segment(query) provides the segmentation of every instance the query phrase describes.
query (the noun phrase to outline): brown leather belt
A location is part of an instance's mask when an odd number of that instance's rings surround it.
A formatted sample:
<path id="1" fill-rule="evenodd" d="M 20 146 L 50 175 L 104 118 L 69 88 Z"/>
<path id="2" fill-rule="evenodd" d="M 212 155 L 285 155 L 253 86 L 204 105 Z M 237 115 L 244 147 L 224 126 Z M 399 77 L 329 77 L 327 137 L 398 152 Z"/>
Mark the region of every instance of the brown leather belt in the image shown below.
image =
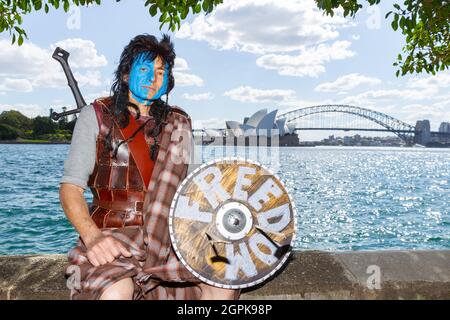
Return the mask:
<path id="1" fill-rule="evenodd" d="M 107 201 L 103 200 L 93 199 L 93 205 L 95 205 L 108 210 L 117 211 L 129 211 L 142 212 L 143 210 L 143 201 Z"/>

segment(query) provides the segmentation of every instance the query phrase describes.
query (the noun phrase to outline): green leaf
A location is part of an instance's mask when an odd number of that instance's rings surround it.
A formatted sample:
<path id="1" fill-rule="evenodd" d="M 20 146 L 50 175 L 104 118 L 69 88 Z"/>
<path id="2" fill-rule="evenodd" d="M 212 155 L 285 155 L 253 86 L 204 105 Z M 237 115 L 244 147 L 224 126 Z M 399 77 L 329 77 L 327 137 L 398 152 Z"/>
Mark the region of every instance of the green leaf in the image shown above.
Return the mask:
<path id="1" fill-rule="evenodd" d="M 33 2 L 35 10 L 38 11 L 42 8 L 42 0 L 38 0 Z"/>
<path id="2" fill-rule="evenodd" d="M 404 29 L 403 28 L 405 27 L 405 23 L 406 19 L 404 16 L 402 16 L 399 23 L 400 28 Z"/>
<path id="3" fill-rule="evenodd" d="M 152 17 L 153 17 L 157 14 L 157 10 L 158 8 L 157 4 L 153 4 L 149 9 L 149 12 Z"/>
<path id="4" fill-rule="evenodd" d="M 67 12 L 68 12 L 68 11 L 70 7 L 70 5 L 68 1 L 64 1 L 64 11 Z"/>
<path id="5" fill-rule="evenodd" d="M 207 12 L 209 7 L 209 1 L 211 0 L 204 0 L 202 4 L 202 8 L 204 12 Z"/>
<path id="6" fill-rule="evenodd" d="M 165 20 L 167 16 L 167 12 L 164 12 L 160 17 L 159 22 L 161 22 L 165 21 Z"/>
<path id="7" fill-rule="evenodd" d="M 393 30 L 396 31 L 398 28 L 398 21 L 399 15 L 397 14 L 395 14 L 395 16 L 391 24 Z"/>
<path id="8" fill-rule="evenodd" d="M 187 16 L 189 12 L 189 7 L 185 7 L 181 13 L 181 15 L 180 16 L 183 21 Z"/>

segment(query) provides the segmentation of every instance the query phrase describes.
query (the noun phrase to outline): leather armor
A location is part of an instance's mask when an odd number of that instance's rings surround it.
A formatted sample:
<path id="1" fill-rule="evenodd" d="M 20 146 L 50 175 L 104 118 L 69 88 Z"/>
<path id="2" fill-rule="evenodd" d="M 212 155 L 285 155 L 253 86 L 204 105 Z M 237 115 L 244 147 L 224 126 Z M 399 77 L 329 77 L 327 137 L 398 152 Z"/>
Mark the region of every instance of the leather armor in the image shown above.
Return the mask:
<path id="1" fill-rule="evenodd" d="M 106 136 L 111 129 L 111 141 L 113 147 L 126 138 L 110 112 L 111 98 L 105 99 L 98 99 L 93 103 L 99 125 L 99 132 L 96 143 L 96 162 L 93 171 L 88 180 L 88 185 L 93 195 L 94 200 L 90 207 L 91 217 L 99 228 L 119 228 L 134 225 L 143 225 L 143 205 L 144 197 L 147 187 L 137 165 L 136 156 L 145 157 L 151 162 L 150 171 L 154 164 L 149 155 L 150 146 L 153 142 L 151 137 L 145 137 L 145 143 L 140 144 L 138 149 L 134 148 L 132 153 L 127 142 L 121 145 L 114 159 L 112 153 L 107 147 L 105 141 Z M 149 130 L 155 126 L 155 122 L 152 118 L 138 134 L 143 134 L 145 130 Z M 136 120 L 132 119 L 139 125 L 143 123 L 142 119 Z M 148 184 L 151 173 L 146 170 Z M 144 154 L 136 154 L 136 152 Z"/>

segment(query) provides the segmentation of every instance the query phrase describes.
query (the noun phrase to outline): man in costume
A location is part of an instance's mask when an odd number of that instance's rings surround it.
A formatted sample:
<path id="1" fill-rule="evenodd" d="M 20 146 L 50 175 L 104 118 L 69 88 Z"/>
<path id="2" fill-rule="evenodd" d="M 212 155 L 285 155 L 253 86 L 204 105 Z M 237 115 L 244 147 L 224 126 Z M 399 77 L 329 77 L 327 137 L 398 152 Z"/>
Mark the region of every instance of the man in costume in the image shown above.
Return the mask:
<path id="1" fill-rule="evenodd" d="M 187 140 L 191 139 L 191 118 L 180 108 L 167 105 L 168 95 L 174 86 L 173 70 L 175 53 L 169 37 L 164 35 L 160 42 L 151 35 L 139 35 L 130 41 L 122 53 L 111 90 L 111 97 L 99 99 L 82 109 L 74 130 L 70 151 L 64 166 L 64 172 L 60 188 L 60 200 L 66 215 L 80 235 L 77 246 L 68 253 L 69 264 L 66 270 L 67 278 L 77 269 L 80 282 L 71 291 L 71 299 L 238 299 L 240 291 L 217 288 L 201 282 L 188 271 L 177 257 L 171 245 L 168 224 L 170 205 L 177 188 L 186 176 L 193 144 Z M 82 193 L 87 186 L 93 194 L 93 202 L 89 207 Z M 173 134 L 178 130 L 184 134 Z M 165 95 L 166 101 L 160 99 Z"/>

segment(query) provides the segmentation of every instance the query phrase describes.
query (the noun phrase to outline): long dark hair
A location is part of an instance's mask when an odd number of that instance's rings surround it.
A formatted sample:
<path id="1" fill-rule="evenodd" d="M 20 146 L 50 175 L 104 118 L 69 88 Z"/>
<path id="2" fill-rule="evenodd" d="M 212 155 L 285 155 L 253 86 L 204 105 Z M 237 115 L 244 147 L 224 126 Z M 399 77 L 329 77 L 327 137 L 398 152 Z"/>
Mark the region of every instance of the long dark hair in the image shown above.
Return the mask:
<path id="1" fill-rule="evenodd" d="M 132 39 L 122 52 L 118 66 L 114 74 L 115 78 L 112 84 L 111 89 L 112 104 L 111 109 L 113 115 L 120 127 L 125 128 L 129 123 L 130 112 L 128 108 L 130 106 L 136 111 L 137 119 L 140 117 L 140 111 L 137 105 L 129 101 L 129 84 L 122 78 L 126 75 L 129 75 L 133 61 L 140 53 L 147 52 L 151 53 L 145 57 L 152 61 L 159 55 L 163 61 L 169 65 L 168 75 L 168 86 L 166 94 L 166 102 L 159 98 L 155 100 L 149 110 L 152 117 L 155 121 L 155 127 L 151 130 L 145 131 L 146 136 L 152 136 L 154 142 L 150 150 L 151 157 L 155 161 L 159 145 L 157 139 L 158 136 L 161 131 L 170 108 L 168 104 L 168 94 L 174 86 L 174 79 L 172 73 L 176 55 L 173 44 L 168 35 L 164 34 L 160 41 L 153 35 L 144 34 L 139 35 Z M 111 129 L 106 138 L 107 145 L 113 152 L 113 157 L 116 156 L 118 149 L 122 143 L 129 141 L 123 141 L 113 148 L 111 141 Z M 131 139 L 136 135 L 138 131 L 145 127 L 147 120 L 140 127 L 130 138 Z"/>

